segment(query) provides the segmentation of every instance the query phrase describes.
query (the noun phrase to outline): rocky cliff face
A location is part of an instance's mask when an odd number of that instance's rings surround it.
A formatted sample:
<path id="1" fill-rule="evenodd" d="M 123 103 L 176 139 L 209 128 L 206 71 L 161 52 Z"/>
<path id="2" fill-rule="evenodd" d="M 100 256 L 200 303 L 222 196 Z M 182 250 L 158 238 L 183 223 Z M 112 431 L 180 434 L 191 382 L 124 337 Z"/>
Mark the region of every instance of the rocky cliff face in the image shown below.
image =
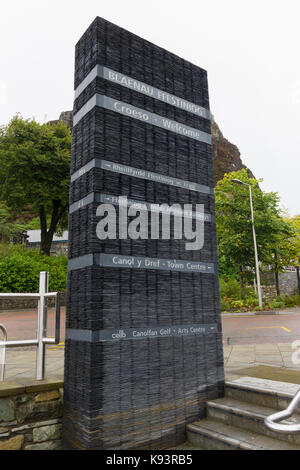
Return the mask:
<path id="1" fill-rule="evenodd" d="M 61 112 L 61 113 L 58 120 L 53 120 L 48 122 L 48 124 L 55 124 L 59 121 L 60 121 L 65 125 L 70 128 L 74 127 L 73 126 L 73 112 L 71 111 L 63 111 L 65 112 Z"/>
<path id="2" fill-rule="evenodd" d="M 243 169 L 246 169 L 249 177 L 255 178 L 251 171 L 243 164 L 239 150 L 236 146 L 228 141 L 223 135 L 213 117 L 212 119 L 212 139 L 213 147 L 214 169 L 214 185 L 223 178 L 224 174 Z M 60 114 L 59 120 L 72 129 L 73 121 L 72 111 L 65 111 Z M 51 124 L 59 121 L 50 121 Z"/>
<path id="3" fill-rule="evenodd" d="M 213 147 L 214 169 L 214 180 L 215 186 L 218 181 L 222 179 L 225 173 L 229 173 L 233 171 L 237 171 L 242 169 L 246 169 L 249 177 L 254 178 L 253 173 L 242 163 L 240 152 L 236 145 L 229 142 L 223 135 L 214 119 L 212 119 L 212 139 Z"/>

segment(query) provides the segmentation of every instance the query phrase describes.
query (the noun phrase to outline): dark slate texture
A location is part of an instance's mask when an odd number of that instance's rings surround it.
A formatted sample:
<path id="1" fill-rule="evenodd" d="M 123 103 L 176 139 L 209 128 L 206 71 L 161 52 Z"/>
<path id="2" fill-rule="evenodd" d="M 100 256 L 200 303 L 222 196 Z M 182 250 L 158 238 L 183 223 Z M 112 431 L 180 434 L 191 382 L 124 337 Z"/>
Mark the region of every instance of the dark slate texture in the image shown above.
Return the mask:
<path id="1" fill-rule="evenodd" d="M 65 405 L 63 429 L 63 444 L 66 449 L 166 449 L 184 441 L 186 424 L 205 415 L 205 400 L 222 395 L 224 381 L 219 296 L 218 275 L 91 266 L 70 271 L 68 278 L 67 329 L 92 330 L 218 323 L 219 333 L 202 336 L 168 337 L 100 343 L 67 339 L 65 357 Z M 71 174 L 94 158 L 103 159 L 213 187 L 212 150 L 209 145 L 101 108 L 95 107 L 73 127 Z M 75 89 L 97 63 L 209 109 L 207 77 L 206 71 L 100 18 L 96 18 L 76 45 L 75 76 Z M 216 230 L 214 220 L 205 223 L 205 244 L 201 251 L 185 251 L 185 240 L 109 240 L 102 242 L 96 237 L 96 209 L 99 203 L 92 203 L 70 214 L 69 239 L 69 258 L 101 252 L 135 256 L 179 259 L 217 263 Z M 131 199 L 156 203 L 205 204 L 205 212 L 214 215 L 214 196 L 93 168 L 71 184 L 70 205 L 92 192 L 126 196 Z M 100 78 L 96 78 L 79 96 L 74 103 L 75 114 L 95 93 L 100 93 L 206 132 L 210 133 L 210 121 Z"/>

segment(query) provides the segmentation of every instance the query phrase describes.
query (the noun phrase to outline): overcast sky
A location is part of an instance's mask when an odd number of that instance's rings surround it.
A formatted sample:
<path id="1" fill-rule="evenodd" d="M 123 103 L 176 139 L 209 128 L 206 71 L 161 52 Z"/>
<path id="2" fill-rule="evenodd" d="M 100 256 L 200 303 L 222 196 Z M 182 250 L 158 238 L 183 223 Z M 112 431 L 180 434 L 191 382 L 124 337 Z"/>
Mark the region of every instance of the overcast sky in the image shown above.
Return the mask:
<path id="1" fill-rule="evenodd" d="M 25 118 L 33 117 L 40 122 L 58 118 L 61 111 L 73 109 L 73 95 L 74 45 L 96 16 L 100 16 L 208 70 L 211 110 L 225 137 L 239 147 L 243 161 L 253 172 L 257 178 L 263 178 L 262 188 L 266 191 L 274 191 L 279 193 L 282 205 L 293 215 L 300 213 L 299 192 L 300 158 L 300 52 L 300 0 L 170 0 L 79 0 L 2 0 L 0 20 L 1 59 L 0 64 L 0 124 L 7 124 L 17 111 Z"/>

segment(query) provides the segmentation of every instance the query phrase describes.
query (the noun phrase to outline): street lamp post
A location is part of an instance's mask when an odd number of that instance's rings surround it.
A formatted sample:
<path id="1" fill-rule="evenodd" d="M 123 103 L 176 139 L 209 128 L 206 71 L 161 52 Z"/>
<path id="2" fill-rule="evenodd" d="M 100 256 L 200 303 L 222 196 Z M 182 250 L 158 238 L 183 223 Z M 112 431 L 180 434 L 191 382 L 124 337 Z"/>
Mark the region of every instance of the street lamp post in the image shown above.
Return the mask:
<path id="1" fill-rule="evenodd" d="M 251 213 L 252 227 L 254 246 L 255 259 L 256 273 L 257 287 L 259 303 L 259 307 L 262 308 L 262 296 L 260 279 L 259 266 L 257 247 L 256 236 L 254 221 L 254 214 L 253 207 L 252 192 L 251 185 L 237 179 L 232 179 L 231 181 L 235 183 L 240 184 L 241 184 L 249 187 L 250 203 Z"/>

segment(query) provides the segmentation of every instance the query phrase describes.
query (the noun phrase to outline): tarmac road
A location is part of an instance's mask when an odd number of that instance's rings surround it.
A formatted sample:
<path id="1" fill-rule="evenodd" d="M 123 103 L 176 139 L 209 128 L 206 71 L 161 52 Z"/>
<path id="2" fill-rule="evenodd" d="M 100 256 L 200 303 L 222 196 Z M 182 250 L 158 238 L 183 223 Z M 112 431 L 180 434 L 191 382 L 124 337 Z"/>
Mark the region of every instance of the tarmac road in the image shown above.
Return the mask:
<path id="1" fill-rule="evenodd" d="M 280 314 L 258 315 L 222 315 L 222 321 L 223 337 L 224 345 L 250 344 L 285 343 L 291 343 L 300 339 L 300 308 L 281 311 Z"/>
<path id="2" fill-rule="evenodd" d="M 251 344 L 282 343 L 291 343 L 296 340 L 300 340 L 300 308 L 287 310 L 279 314 L 267 315 L 245 315 L 247 314 L 222 315 L 222 324 L 224 345 Z M 6 326 L 8 335 L 8 339 L 33 339 L 36 337 L 37 323 L 37 310 L 20 310 L 0 312 L 0 322 Z M 65 329 L 65 307 L 61 307 L 61 342 L 59 346 L 49 346 L 47 347 L 60 348 L 64 347 Z M 54 335 L 54 310 L 52 307 L 48 312 L 47 335 L 50 337 Z"/>

